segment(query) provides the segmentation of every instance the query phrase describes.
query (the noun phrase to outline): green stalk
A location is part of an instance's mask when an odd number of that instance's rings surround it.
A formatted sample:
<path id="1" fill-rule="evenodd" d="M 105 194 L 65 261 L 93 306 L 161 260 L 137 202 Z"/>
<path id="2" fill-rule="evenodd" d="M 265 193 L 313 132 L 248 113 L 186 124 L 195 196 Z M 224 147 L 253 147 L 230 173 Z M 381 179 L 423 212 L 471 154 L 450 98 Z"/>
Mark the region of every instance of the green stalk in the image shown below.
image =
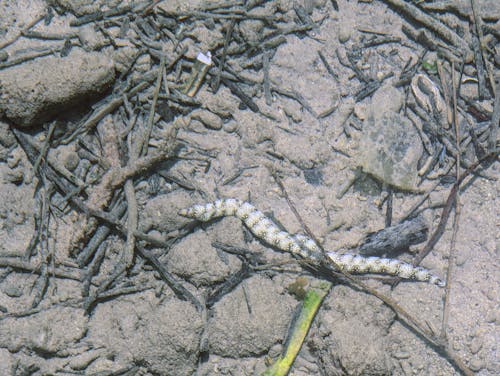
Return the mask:
<path id="1" fill-rule="evenodd" d="M 286 376 L 288 373 L 296 357 L 300 350 L 314 318 L 324 298 L 328 293 L 332 285 L 330 282 L 322 281 L 316 285 L 309 288 L 305 296 L 300 312 L 298 316 L 291 326 L 287 340 L 285 344 L 285 349 L 272 366 L 267 369 L 261 376 Z"/>

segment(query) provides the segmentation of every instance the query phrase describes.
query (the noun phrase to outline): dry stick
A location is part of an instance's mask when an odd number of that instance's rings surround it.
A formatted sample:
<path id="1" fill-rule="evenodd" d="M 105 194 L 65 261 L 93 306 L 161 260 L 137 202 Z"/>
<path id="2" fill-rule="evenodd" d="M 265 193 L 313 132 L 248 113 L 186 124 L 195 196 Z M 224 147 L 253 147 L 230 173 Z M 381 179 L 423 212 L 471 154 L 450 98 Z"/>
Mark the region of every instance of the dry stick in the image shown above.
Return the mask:
<path id="1" fill-rule="evenodd" d="M 68 144 L 70 142 L 79 135 L 90 131 L 107 115 L 111 113 L 123 104 L 124 98 L 121 96 L 111 101 L 95 112 L 80 126 L 78 127 L 76 131 L 63 141 Z M 130 90 L 126 95 L 127 99 L 132 97 L 149 86 L 151 84 L 147 81 L 145 81 L 140 83 Z"/>
<path id="2" fill-rule="evenodd" d="M 474 28 L 476 30 L 471 30 L 471 42 L 476 68 L 477 75 L 478 93 L 478 100 L 484 100 L 487 96 L 487 92 L 485 76 L 485 57 L 483 51 L 482 44 L 482 39 L 479 34 L 480 27 L 477 23 L 479 17 L 474 17 L 471 14 L 470 19 L 471 24 L 469 27 L 470 29 Z"/>
<path id="3" fill-rule="evenodd" d="M 263 88 L 265 99 L 266 105 L 271 106 L 272 104 L 272 95 L 270 87 L 270 80 L 269 73 L 270 65 L 271 51 L 266 51 L 263 56 Z"/>
<path id="4" fill-rule="evenodd" d="M 47 157 L 47 155 L 51 140 L 55 129 L 56 123 L 54 120 L 50 125 L 47 134 L 46 138 L 39 155 L 34 164 L 32 168 L 32 172 L 30 175 L 30 179 L 31 181 L 31 177 L 37 174 L 39 166 L 42 160 L 43 159 Z"/>
<path id="5" fill-rule="evenodd" d="M 86 215 L 95 217 L 108 224 L 122 234 L 126 234 L 126 229 L 114 215 L 103 210 L 92 208 L 85 204 L 82 199 L 76 196 L 70 196 L 69 199 Z M 14 128 L 12 130 L 31 163 L 35 162 L 39 147 L 34 145 L 30 139 L 22 132 Z M 62 180 L 55 169 L 49 165 L 44 171 L 50 181 L 54 183 L 63 194 L 68 194 L 75 188 L 63 180 Z M 139 231 L 135 231 L 134 235 L 138 238 L 147 242 L 152 245 L 157 247 L 168 248 L 171 244 Z M 147 162 L 138 165 L 139 169 L 134 171 L 133 167 L 126 173 L 131 177 L 144 172 L 147 167 Z M 157 157 L 153 156 L 150 161 L 155 161 Z M 168 154 L 164 159 L 169 159 Z"/>
<path id="6" fill-rule="evenodd" d="M 12 44 L 18 40 L 23 34 L 23 32 L 25 32 L 29 30 L 37 24 L 46 17 L 46 13 L 43 13 L 37 17 L 32 20 L 28 25 L 15 36 L 10 40 L 5 41 L 2 43 L 0 43 L 0 50 Z"/>
<path id="7" fill-rule="evenodd" d="M 88 264 L 93 257 L 100 246 L 108 236 L 111 231 L 110 225 L 106 226 L 100 226 L 93 235 L 91 239 L 88 241 L 83 249 L 78 255 L 76 260 L 78 265 L 81 267 L 83 267 Z M 114 218 L 115 216 L 117 223 L 121 217 L 125 214 L 126 210 L 126 202 L 119 202 L 112 205 L 110 213 Z"/>
<path id="8" fill-rule="evenodd" d="M 455 260 L 455 248 L 458 232 L 460 213 L 459 190 L 457 190 L 455 202 L 455 214 L 453 222 L 453 229 L 448 261 L 445 292 L 443 314 L 441 330 L 441 336 L 445 341 L 447 337 L 447 329 L 449 317 L 450 305 L 450 296 L 453 267 Z M 455 65 L 452 61 L 452 83 L 453 105 L 453 121 L 452 123 L 455 129 L 455 137 L 456 147 L 458 151 L 456 158 L 456 179 L 459 180 L 460 176 L 460 134 L 458 122 L 457 105 L 457 93 L 455 71 Z"/>
<path id="9" fill-rule="evenodd" d="M 222 54 L 219 63 L 218 71 L 215 78 L 215 82 L 213 86 L 213 92 L 216 94 L 219 88 L 221 77 L 221 75 L 224 69 L 226 60 L 228 47 L 231 40 L 235 24 L 236 24 L 236 19 L 235 21 L 234 19 L 230 21 L 228 29 L 226 33 Z"/>
<path id="10" fill-rule="evenodd" d="M 127 179 L 124 184 L 124 190 L 127 203 L 127 216 L 126 239 L 126 243 L 121 255 L 120 261 L 115 267 L 110 277 L 104 282 L 101 285 L 98 289 L 96 295 L 91 299 L 95 301 L 103 292 L 107 290 L 112 283 L 123 273 L 132 266 L 136 239 L 134 232 L 137 231 L 138 215 L 137 201 L 132 179 Z M 131 150 L 131 142 L 129 142 L 129 154 L 130 156 L 129 163 L 135 159 L 135 150 Z M 131 136 L 129 135 L 129 141 Z"/>
<path id="11" fill-rule="evenodd" d="M 166 59 L 163 54 L 160 61 L 160 67 L 158 71 L 157 79 L 150 110 L 148 118 L 146 130 L 143 135 L 143 138 L 138 146 L 138 155 L 142 156 L 147 154 L 147 150 L 154 122 L 154 117 L 158 98 L 161 88 L 162 78 L 166 63 Z M 130 150 L 129 153 L 134 153 L 134 151 Z"/>
<path id="12" fill-rule="evenodd" d="M 489 68 L 487 64 L 488 61 L 485 55 L 484 49 L 485 43 L 484 44 L 483 26 L 484 24 L 481 18 L 477 8 L 476 1 L 474 0 L 470 0 L 471 4 L 473 18 L 479 42 L 479 46 L 480 52 L 484 66 L 488 72 L 488 76 L 492 90 L 495 91 L 495 82 L 492 73 Z M 478 72 L 478 79 L 480 79 L 479 76 L 479 69 Z M 481 93 L 481 90 L 478 91 Z"/>
<path id="13" fill-rule="evenodd" d="M 438 73 L 440 80 L 442 91 L 443 89 L 444 99 L 446 104 L 450 103 L 450 96 L 449 89 L 441 61 L 441 60 L 438 59 L 436 63 Z M 451 111 L 450 111 L 448 105 L 447 107 L 447 116 L 448 124 L 446 124 L 445 128 L 448 129 L 450 124 L 452 123 L 453 116 Z"/>
<path id="14" fill-rule="evenodd" d="M 39 265 L 34 265 L 28 261 L 23 261 L 18 258 L 10 257 L 0 257 L 0 267 L 9 267 L 13 269 L 25 271 L 36 274 L 41 274 L 41 269 Z M 77 281 L 82 281 L 81 271 L 77 269 L 71 270 L 65 270 L 58 267 L 48 266 L 48 273 L 56 277 L 61 278 L 69 279 Z"/>
<path id="15" fill-rule="evenodd" d="M 190 301 L 198 310 L 202 310 L 203 307 L 196 297 L 178 282 L 171 275 L 156 257 L 138 245 L 137 250 L 141 256 L 149 261 L 161 275 L 163 279 L 180 299 Z M 96 217 L 109 224 L 118 231 L 126 236 L 126 230 L 114 217 L 103 211 L 88 207 L 79 197 L 73 196 L 69 198 L 82 212 L 90 216 Z M 14 129 L 15 134 L 26 153 L 32 164 L 36 158 L 35 154 L 36 150 L 30 142 L 26 135 L 19 131 Z M 46 171 L 47 176 L 58 188 L 62 192 L 66 194 L 72 190 L 68 183 L 59 178 L 56 172 L 49 166 Z M 135 236 L 156 246 L 165 248 L 169 248 L 170 244 L 157 239 L 140 232 L 134 232 Z M 81 276 L 73 279 L 82 280 Z M 1 266 L 2 259 L 0 259 Z"/>
<path id="16" fill-rule="evenodd" d="M 498 75 L 495 93 L 495 100 L 493 113 L 491 118 L 490 131 L 488 142 L 488 152 L 492 153 L 497 151 L 496 143 L 497 145 L 497 139 L 498 129 L 500 125 L 500 75 Z"/>
<path id="17" fill-rule="evenodd" d="M 47 289 L 49 281 L 48 264 L 50 256 L 48 240 L 49 240 L 49 222 L 50 216 L 49 212 L 50 202 L 50 197 L 52 190 L 52 184 L 48 182 L 44 175 L 41 175 L 43 183 L 43 192 L 41 216 L 40 220 L 41 224 L 39 231 L 39 239 L 41 262 L 40 270 L 41 269 L 40 277 L 37 281 L 35 287 L 37 290 L 31 305 L 33 309 L 40 303 Z"/>
<path id="18" fill-rule="evenodd" d="M 438 354 L 443 355 L 453 367 L 459 370 L 466 376 L 474 376 L 474 374 L 465 364 L 448 346 L 441 343 L 441 342 L 430 330 L 424 329 L 424 326 L 420 323 L 393 299 L 368 286 L 362 282 L 349 276 L 346 276 L 348 280 L 356 286 L 383 301 L 397 316 L 403 323 L 407 324 L 409 328 L 426 341 L 435 349 Z"/>
<path id="19" fill-rule="evenodd" d="M 397 8 L 418 22 L 437 33 L 442 38 L 450 42 L 461 51 L 463 51 L 464 55 L 470 53 L 470 50 L 468 46 L 460 36 L 434 18 L 424 12 L 417 7 L 402 0 L 382 0 L 385 2 Z"/>
<path id="20" fill-rule="evenodd" d="M 333 69 L 322 52 L 320 50 L 317 51 L 319 57 L 326 69 L 329 74 L 336 80 L 338 80 L 338 77 L 333 70 Z"/>
<path id="21" fill-rule="evenodd" d="M 56 53 L 64 51 L 67 47 L 65 43 L 64 44 L 57 46 L 50 47 L 38 49 L 38 50 L 34 49 L 31 51 L 21 56 L 18 56 L 8 60 L 0 63 L 0 70 L 6 68 L 24 63 L 42 57 L 55 54 Z M 79 44 L 73 44 L 76 46 Z"/>
<path id="22" fill-rule="evenodd" d="M 342 274 L 350 283 L 364 291 L 376 297 L 385 303 L 397 316 L 405 324 L 418 335 L 430 344 L 440 354 L 445 356 L 452 366 L 461 371 L 464 375 L 473 376 L 473 374 L 461 359 L 450 350 L 447 346 L 442 344 L 440 340 L 429 330 L 425 329 L 421 323 L 404 309 L 393 299 L 381 293 L 365 284 L 348 273 L 341 270 L 339 273 L 331 267 L 331 265 L 326 264 L 328 271 L 335 275 Z M 304 223 L 290 200 L 287 192 L 282 182 L 275 172 L 272 172 L 273 177 L 282 191 L 291 209 L 309 236 L 319 245 L 320 244 L 314 235 Z"/>

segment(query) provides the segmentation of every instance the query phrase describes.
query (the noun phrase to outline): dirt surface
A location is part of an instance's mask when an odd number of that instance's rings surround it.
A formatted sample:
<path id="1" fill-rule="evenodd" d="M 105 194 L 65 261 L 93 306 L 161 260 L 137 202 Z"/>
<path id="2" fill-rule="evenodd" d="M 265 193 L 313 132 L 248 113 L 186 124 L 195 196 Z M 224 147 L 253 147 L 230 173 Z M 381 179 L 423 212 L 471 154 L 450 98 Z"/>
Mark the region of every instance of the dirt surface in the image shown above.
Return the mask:
<path id="1" fill-rule="evenodd" d="M 495 375 L 499 373 L 498 164 L 495 157 L 473 164 L 495 149 L 500 107 L 499 95 L 500 5 L 493 1 L 475 1 L 477 20 L 473 16 L 468 2 L 423 2 L 417 7 L 400 1 L 306 1 L 230 2 L 174 1 L 149 2 L 36 0 L 32 1 L 0 1 L 0 361 L 0 375 L 260 375 L 284 348 L 288 329 L 301 302 L 301 286 L 326 277 L 334 282 L 316 317 L 292 370 L 292 375 Z M 381 278 L 360 277 L 366 285 L 391 298 L 417 321 L 417 330 L 378 298 L 340 276 L 326 276 L 255 238 L 235 217 L 200 224 L 179 216 L 178 209 L 227 197 L 249 201 L 291 233 L 305 233 L 305 224 L 326 250 L 355 252 L 369 233 L 420 212 L 429 228 L 429 236 L 442 235 L 421 264 L 449 282 L 447 288 L 404 280 L 393 289 Z M 215 57 L 212 65 L 191 97 L 185 86 L 196 69 L 199 52 Z M 463 174 L 456 205 L 445 206 L 457 180 L 457 156 Z M 389 256 L 412 262 L 423 243 Z M 455 122 L 453 118 L 453 89 L 459 86 Z"/>

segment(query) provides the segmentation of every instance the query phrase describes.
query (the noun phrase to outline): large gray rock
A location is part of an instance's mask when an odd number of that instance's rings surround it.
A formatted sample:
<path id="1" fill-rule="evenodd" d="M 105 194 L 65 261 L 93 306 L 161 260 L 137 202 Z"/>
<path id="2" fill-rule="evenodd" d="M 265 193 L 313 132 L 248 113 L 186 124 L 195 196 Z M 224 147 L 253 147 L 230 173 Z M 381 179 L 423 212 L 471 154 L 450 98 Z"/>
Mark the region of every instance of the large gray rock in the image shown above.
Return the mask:
<path id="1" fill-rule="evenodd" d="M 56 114 L 64 112 L 87 100 L 91 100 L 102 93 L 111 86 L 115 78 L 114 64 L 111 59 L 100 53 L 89 53 L 75 48 L 68 56 L 64 57 L 51 56 L 38 59 L 0 71 L 0 116 L 4 116 L 20 127 L 26 127 L 39 125 L 53 118 Z"/>
<path id="2" fill-rule="evenodd" d="M 385 183 L 402 190 L 416 190 L 418 162 L 423 152 L 423 147 L 417 131 L 408 118 L 397 113 L 401 105 L 401 95 L 395 88 L 382 88 L 373 98 L 368 117 L 364 121 L 362 135 L 360 141 L 360 152 L 358 156 L 358 165 L 362 167 L 363 171 Z"/>

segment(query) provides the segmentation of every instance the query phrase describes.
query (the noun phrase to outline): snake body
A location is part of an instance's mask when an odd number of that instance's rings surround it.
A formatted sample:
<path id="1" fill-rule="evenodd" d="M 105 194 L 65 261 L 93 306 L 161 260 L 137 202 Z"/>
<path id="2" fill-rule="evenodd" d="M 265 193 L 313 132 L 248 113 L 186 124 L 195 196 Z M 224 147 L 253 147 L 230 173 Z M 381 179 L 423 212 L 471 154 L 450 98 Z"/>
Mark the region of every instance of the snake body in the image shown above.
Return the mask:
<path id="1" fill-rule="evenodd" d="M 325 259 L 322 251 L 313 239 L 299 234 L 294 235 L 282 230 L 270 219 L 250 203 L 236 199 L 220 199 L 212 203 L 200 204 L 179 211 L 179 215 L 205 222 L 218 218 L 228 216 L 234 216 L 241 220 L 256 237 L 281 250 L 320 263 Z M 427 282 L 443 287 L 444 282 L 428 270 L 396 259 L 373 257 L 367 257 L 351 254 L 342 254 L 328 250 L 326 255 L 329 262 L 336 270 L 355 274 L 364 274 L 368 273 L 393 275 L 406 279 Z"/>

